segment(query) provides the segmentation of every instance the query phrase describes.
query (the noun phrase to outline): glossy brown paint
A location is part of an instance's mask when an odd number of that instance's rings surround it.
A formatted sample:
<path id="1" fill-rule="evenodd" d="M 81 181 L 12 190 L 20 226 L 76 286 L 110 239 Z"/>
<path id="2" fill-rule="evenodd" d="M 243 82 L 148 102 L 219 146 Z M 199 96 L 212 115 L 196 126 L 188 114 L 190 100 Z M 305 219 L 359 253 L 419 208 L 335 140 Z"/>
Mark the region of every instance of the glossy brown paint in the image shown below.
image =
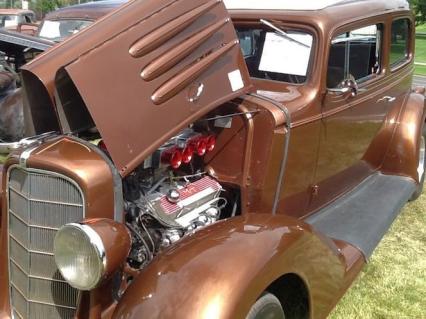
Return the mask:
<path id="1" fill-rule="evenodd" d="M 391 140 L 391 133 L 394 127 L 388 123 L 393 121 L 391 114 L 399 111 L 404 104 L 407 94 L 411 88 L 412 68 L 408 66 L 412 63 L 412 56 L 410 55 L 399 77 L 389 72 L 390 25 L 394 19 L 401 17 L 412 19 L 410 13 L 400 13 L 396 15 L 383 14 L 373 18 L 362 19 L 353 23 L 348 23 L 341 27 L 332 30 L 331 38 L 345 32 L 370 25 L 381 24 L 384 28 L 384 37 L 381 46 L 381 72 L 359 86 L 362 91 L 356 98 L 346 99 L 327 95 L 324 101 L 323 117 L 324 127 L 321 134 L 320 149 L 315 179 L 315 183 L 319 190 L 319 195 L 314 200 L 309 210 L 318 209 L 356 185 L 370 175 L 372 171 L 380 169 L 387 148 Z M 387 96 L 394 97 L 396 101 L 390 102 L 383 99 Z M 411 40 L 409 52 L 413 52 L 413 45 Z M 348 140 L 357 141 L 353 143 L 347 143 Z M 407 161 L 405 165 L 412 165 Z M 410 39 L 414 40 L 412 34 Z"/>
<path id="2" fill-rule="evenodd" d="M 108 148 L 110 154 L 121 175 L 126 176 L 136 168 L 148 156 L 175 134 L 219 105 L 243 94 L 250 88 L 250 78 L 239 47 L 234 29 L 223 3 L 217 0 L 199 0 L 191 3 L 167 0 L 159 1 L 133 1 L 123 6 L 115 12 L 113 21 L 103 19 L 76 35 L 72 41 L 66 41 L 55 47 L 47 56 L 41 56 L 25 67 L 23 78 L 27 93 L 35 89 L 25 81 L 29 73 L 42 81 L 42 89 L 52 97 L 55 90 L 58 90 L 56 101 L 65 106 L 68 101 L 61 97 L 62 88 L 54 83 L 58 77 L 57 72 L 63 69 L 65 81 L 71 82 L 76 86 Z M 150 81 L 144 80 L 141 74 L 147 66 L 180 45 L 182 41 L 194 41 L 206 27 L 223 21 L 223 25 L 211 36 L 205 36 L 199 46 L 195 46 L 184 55 L 169 70 L 160 66 L 165 71 Z M 235 71 L 239 73 L 241 84 L 235 87 L 230 83 L 229 74 Z M 194 98 L 190 93 L 196 84 L 202 87 L 200 96 Z M 145 131 L 144 134 L 139 134 L 142 120 Z M 121 105 L 125 105 L 126 113 L 122 111 Z M 122 63 L 110 63 L 118 60 Z M 172 111 L 176 116 L 169 116 Z M 66 130 L 62 122 L 62 130 Z M 45 68 L 47 62 L 50 68 Z"/>
<path id="3" fill-rule="evenodd" d="M 301 277 L 310 288 L 310 298 L 312 303 L 311 316 L 315 318 L 325 317 L 335 297 L 360 269 L 358 264 L 346 272 L 346 266 L 335 245 L 333 250 L 306 225 L 286 216 L 272 216 L 268 214 L 253 214 L 224 221 L 198 232 L 184 240 L 174 247 L 164 252 L 149 266 L 141 274 L 129 288 L 115 311 L 113 318 L 227 318 L 231 319 L 244 318 L 253 302 L 258 298 L 258 291 L 264 291 L 269 284 L 286 273 L 294 273 Z M 238 250 L 238 258 L 233 258 Z"/>
<path id="4" fill-rule="evenodd" d="M 419 143 L 425 121 L 426 113 L 423 107 L 424 103 L 424 95 L 413 93 L 406 96 L 405 108 L 397 120 L 399 124 L 395 131 L 393 138 L 381 167 L 381 170 L 389 174 L 396 174 L 404 176 L 408 176 L 419 182 L 417 170 L 417 166 L 419 155 Z"/>
<path id="5" fill-rule="evenodd" d="M 378 105 L 378 110 L 367 110 L 367 100 L 375 100 L 373 93 L 361 94 L 347 106 L 341 101 L 329 101 L 325 86 L 329 43 L 333 36 L 346 27 L 382 22 L 388 27 L 394 17 L 411 16 L 409 12 L 397 8 L 394 1 L 351 2 L 316 12 L 238 10 L 231 13 L 234 24 L 258 24 L 259 17 L 307 30 L 315 35 L 314 55 L 307 82 L 303 85 L 291 85 L 269 81 L 251 79 L 256 94 L 244 95 L 230 102 L 226 99 L 216 101 L 223 106 L 213 111 L 212 115 L 226 114 L 230 109 L 247 113 L 234 118 L 230 129 L 218 131 L 217 148 L 205 158 L 209 173 L 226 186 L 242 190 L 242 216 L 219 222 L 187 237 L 171 248 L 162 252 L 140 273 L 126 269 L 136 277 L 117 304 L 111 299 L 112 283 L 108 281 L 100 288 L 82 295 L 77 318 L 244 318 L 253 302 L 273 283 L 289 274 L 296 274 L 309 290 L 310 318 L 325 318 L 356 277 L 365 262 L 359 250 L 345 243 L 325 237 L 303 222 L 303 218 L 355 186 L 361 177 L 377 171 L 416 178 L 418 138 L 425 119 L 424 96 L 410 92 L 412 69 L 412 52 L 407 63 L 394 70 L 390 70 L 386 58 L 379 82 L 366 83 L 367 88 L 384 95 L 393 94 L 399 98 L 393 106 Z M 111 169 L 101 157 L 80 141 L 65 136 L 37 148 L 27 161 L 27 165 L 59 172 L 76 180 L 88 196 L 88 218 L 114 218 L 113 183 Z M 49 99 L 53 96 L 57 67 L 104 44 L 94 33 L 100 30 L 95 26 L 76 36 L 67 44 L 60 45 L 42 59 L 34 61 L 24 72 L 33 72 L 44 85 Z M 349 122 L 353 127 L 351 132 L 356 134 L 357 115 L 373 123 L 374 131 L 361 137 L 363 142 L 354 153 L 332 147 L 330 143 L 345 143 L 338 125 Z M 114 39 L 117 30 L 130 27 L 142 17 L 128 5 L 103 24 L 102 39 Z M 0 319 L 9 318 L 6 270 L 7 231 L 1 227 L 0 277 Z M 316 164 L 331 152 L 335 157 L 346 151 L 351 160 L 333 169 Z M 167 135 L 157 134 L 156 146 L 173 133 L 175 128 L 167 126 L 165 122 L 153 121 L 144 128 L 144 132 L 159 126 L 168 131 Z M 153 13 L 168 1 L 152 2 L 146 1 L 141 11 Z M 278 183 L 283 183 L 276 216 L 271 214 Z M 157 70 L 167 69 L 163 61 L 155 60 L 148 77 L 155 77 Z M 283 180 L 279 179 L 279 170 L 285 155 L 288 160 Z M 337 130 L 334 140 L 328 140 L 324 133 L 325 127 Z M 291 134 L 289 153 L 284 155 L 283 148 L 286 134 Z M 128 109 L 122 109 L 127 123 L 135 113 Z M 90 86 L 80 79 L 79 89 L 90 91 Z M 122 108 L 132 96 L 120 96 Z M 389 43 L 384 43 L 384 57 L 388 53 Z M 283 107 L 288 108 L 290 119 L 283 114 Z M 52 64 L 43 64 L 43 59 L 52 59 Z M 80 77 L 98 76 L 81 72 Z M 7 165 L 18 161 L 15 155 Z M 139 43 L 135 54 L 144 47 Z M 194 6 L 182 6 L 183 11 Z M 6 197 L 2 197 L 5 212 Z M 285 126 L 292 125 L 289 132 Z M 4 213 L 2 225 L 6 224 Z"/>
<path id="6" fill-rule="evenodd" d="M 225 114 L 236 107 L 242 115 L 233 119 L 232 128 L 219 132 L 215 150 L 206 156 L 205 161 L 211 174 L 223 183 L 232 185 L 241 190 L 242 204 L 242 214 L 258 211 L 260 209 L 272 209 L 273 199 L 278 180 L 276 176 L 270 180 L 264 172 L 264 167 L 269 167 L 271 161 L 277 161 L 278 167 L 283 155 L 272 156 L 272 141 L 275 134 L 284 137 L 283 125 L 286 121 L 282 112 L 278 107 L 263 99 L 255 96 L 245 96 L 238 100 L 234 101 L 224 108 L 217 115 Z M 227 166 L 222 163 L 229 163 Z"/>
<path id="7" fill-rule="evenodd" d="M 69 137 L 60 137 L 52 140 L 34 149 L 30 159 L 26 162 L 26 166 L 30 168 L 35 168 L 60 173 L 76 181 L 85 195 L 86 203 L 86 218 L 114 218 L 114 188 L 111 168 L 107 163 L 103 157 L 91 149 L 90 145 Z M 0 319 L 9 318 L 8 265 L 7 214 L 2 214 L 0 241 Z M 19 158 L 20 152 L 11 155 L 3 168 L 2 185 L 6 185 L 7 173 L 9 167 L 20 163 Z M 7 212 L 7 192 L 3 192 L 2 201 L 2 212 Z M 126 238 L 121 238 L 120 241 L 124 240 Z M 111 241 L 115 238 L 111 236 Z"/>
<path id="8" fill-rule="evenodd" d="M 102 156 L 92 150 L 89 144 L 85 144 L 73 138 L 64 137 L 51 141 L 34 150 L 27 162 L 26 166 L 60 173 L 68 177 L 77 182 L 85 195 L 86 205 L 86 218 L 109 218 L 114 219 L 114 192 L 113 181 L 111 169 Z"/>
<path id="9" fill-rule="evenodd" d="M 395 122 L 395 113 L 401 112 L 411 89 L 414 42 L 412 34 L 407 62 L 392 71 L 389 65 L 390 25 L 394 19 L 404 18 L 413 19 L 410 12 L 396 8 L 393 2 L 372 1 L 368 3 L 356 2 L 328 8 L 320 11 L 306 12 L 288 11 L 283 19 L 283 12 L 267 10 L 262 12 L 262 18 L 268 19 L 284 26 L 305 30 L 315 35 L 315 52 L 310 69 L 311 73 L 305 85 L 295 85 L 263 80 L 252 80 L 259 95 L 275 100 L 286 106 L 291 115 L 291 142 L 288 162 L 280 205 L 282 213 L 299 218 L 311 214 L 351 189 L 373 172 L 380 169 L 395 129 L 399 122 Z M 385 25 L 382 49 L 382 71 L 377 77 L 361 85 L 361 89 L 367 91 L 350 100 L 336 99 L 327 94 L 326 87 L 329 42 L 335 36 L 345 31 L 378 23 Z M 246 10 L 236 10 L 230 12 L 235 25 L 258 25 L 258 12 Z M 418 155 L 414 155 L 400 166 L 413 168 L 413 163 L 417 161 Z M 396 97 L 395 103 L 377 102 L 384 96 Z M 418 117 L 415 125 L 418 132 L 422 126 L 423 121 Z M 423 103 L 418 103 L 417 107 L 423 111 Z M 354 140 L 353 145 L 347 143 L 348 139 Z M 276 173 L 276 167 L 272 171 L 271 177 Z M 411 154 L 418 151 L 413 147 Z M 397 135 L 404 141 L 405 136 Z"/>
<path id="10" fill-rule="evenodd" d="M 130 252 L 131 244 L 131 237 L 129 231 L 124 223 L 114 221 L 110 219 L 102 218 L 95 219 L 88 219 L 83 221 L 82 224 L 89 226 L 98 234 L 102 241 L 105 251 L 106 266 L 104 270 L 104 280 L 110 279 L 110 278 L 125 262 Z"/>

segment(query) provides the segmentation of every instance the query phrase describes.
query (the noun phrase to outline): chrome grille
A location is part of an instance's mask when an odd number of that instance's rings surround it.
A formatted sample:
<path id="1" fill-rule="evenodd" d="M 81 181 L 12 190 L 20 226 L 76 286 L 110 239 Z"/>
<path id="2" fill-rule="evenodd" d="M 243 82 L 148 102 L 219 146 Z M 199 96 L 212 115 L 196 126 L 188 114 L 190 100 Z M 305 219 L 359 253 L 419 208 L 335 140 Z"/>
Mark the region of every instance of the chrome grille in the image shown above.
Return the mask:
<path id="1" fill-rule="evenodd" d="M 8 195 L 9 257 L 9 279 L 12 314 L 14 318 L 33 319 L 58 318 L 62 319 L 73 318 L 76 310 L 78 291 L 69 286 L 64 280 L 57 269 L 53 255 L 53 239 L 58 229 L 66 223 L 81 221 L 84 217 L 84 202 L 82 193 L 77 184 L 62 175 L 40 170 L 23 169 L 19 167 L 13 167 L 9 172 Z"/>

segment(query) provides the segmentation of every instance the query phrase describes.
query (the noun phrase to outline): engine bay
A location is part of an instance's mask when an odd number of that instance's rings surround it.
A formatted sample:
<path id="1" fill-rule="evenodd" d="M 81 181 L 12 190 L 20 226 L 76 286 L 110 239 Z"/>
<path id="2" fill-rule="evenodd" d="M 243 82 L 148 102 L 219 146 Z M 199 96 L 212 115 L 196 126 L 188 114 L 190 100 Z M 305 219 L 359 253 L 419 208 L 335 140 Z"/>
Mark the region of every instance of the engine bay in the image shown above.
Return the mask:
<path id="1" fill-rule="evenodd" d="M 174 244 L 189 234 L 225 218 L 236 215 L 239 197 L 235 191 L 228 191 L 214 178 L 207 173 L 204 164 L 204 157 L 215 149 L 216 137 L 213 133 L 203 130 L 197 130 L 196 125 L 186 129 L 163 145 L 140 165 L 135 171 L 123 180 L 123 188 L 125 208 L 125 218 L 126 224 L 132 235 L 132 249 L 128 259 L 129 266 L 138 270 L 146 266 L 158 253 Z M 101 142 L 100 147 L 106 149 Z"/>

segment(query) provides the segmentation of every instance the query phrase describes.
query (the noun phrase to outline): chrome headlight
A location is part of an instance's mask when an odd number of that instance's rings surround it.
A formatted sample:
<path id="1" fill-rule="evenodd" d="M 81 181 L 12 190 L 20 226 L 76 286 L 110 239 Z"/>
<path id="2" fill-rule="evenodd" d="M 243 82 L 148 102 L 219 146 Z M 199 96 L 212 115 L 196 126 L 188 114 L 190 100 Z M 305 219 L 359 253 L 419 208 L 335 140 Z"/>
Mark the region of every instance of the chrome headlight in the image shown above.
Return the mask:
<path id="1" fill-rule="evenodd" d="M 97 232 L 87 225 L 73 224 L 64 225 L 58 232 L 54 241 L 54 255 L 56 263 L 60 272 L 66 281 L 73 287 L 82 290 L 90 290 L 96 287 L 100 282 L 104 276 L 107 264 L 105 248 L 101 238 Z"/>
<path id="2" fill-rule="evenodd" d="M 95 288 L 119 270 L 121 266 L 125 263 L 131 248 L 131 236 L 126 226 L 120 223 L 110 219 L 90 219 L 80 223 L 73 223 L 63 226 L 57 233 L 54 242 L 54 255 L 56 263 L 60 272 L 64 278 L 71 286 L 80 290 L 90 290 Z"/>

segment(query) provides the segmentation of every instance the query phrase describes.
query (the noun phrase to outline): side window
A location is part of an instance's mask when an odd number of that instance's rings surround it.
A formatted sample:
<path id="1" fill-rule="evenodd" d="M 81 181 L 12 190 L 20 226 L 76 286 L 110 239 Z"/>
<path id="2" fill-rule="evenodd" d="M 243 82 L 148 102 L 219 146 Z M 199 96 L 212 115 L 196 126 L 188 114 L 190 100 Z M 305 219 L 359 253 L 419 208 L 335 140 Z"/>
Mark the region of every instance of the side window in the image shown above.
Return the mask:
<path id="1" fill-rule="evenodd" d="M 410 27 L 410 19 L 400 19 L 393 21 L 391 31 L 391 42 L 390 59 L 390 63 L 391 67 L 396 66 L 408 60 L 409 54 Z"/>
<path id="2" fill-rule="evenodd" d="M 383 25 L 379 24 L 377 25 L 372 25 L 341 34 L 334 38 L 331 43 L 329 61 L 328 66 L 327 83 L 328 88 L 337 88 L 345 79 L 351 79 L 360 83 L 369 79 L 375 74 L 378 74 L 381 70 L 381 56 Z"/>
<path id="3" fill-rule="evenodd" d="M 260 32 L 258 30 L 254 31 L 242 31 L 238 32 L 239 39 L 242 52 L 243 52 L 244 58 L 249 58 L 255 55 L 256 54 L 255 49 L 257 40 L 260 36 Z"/>

